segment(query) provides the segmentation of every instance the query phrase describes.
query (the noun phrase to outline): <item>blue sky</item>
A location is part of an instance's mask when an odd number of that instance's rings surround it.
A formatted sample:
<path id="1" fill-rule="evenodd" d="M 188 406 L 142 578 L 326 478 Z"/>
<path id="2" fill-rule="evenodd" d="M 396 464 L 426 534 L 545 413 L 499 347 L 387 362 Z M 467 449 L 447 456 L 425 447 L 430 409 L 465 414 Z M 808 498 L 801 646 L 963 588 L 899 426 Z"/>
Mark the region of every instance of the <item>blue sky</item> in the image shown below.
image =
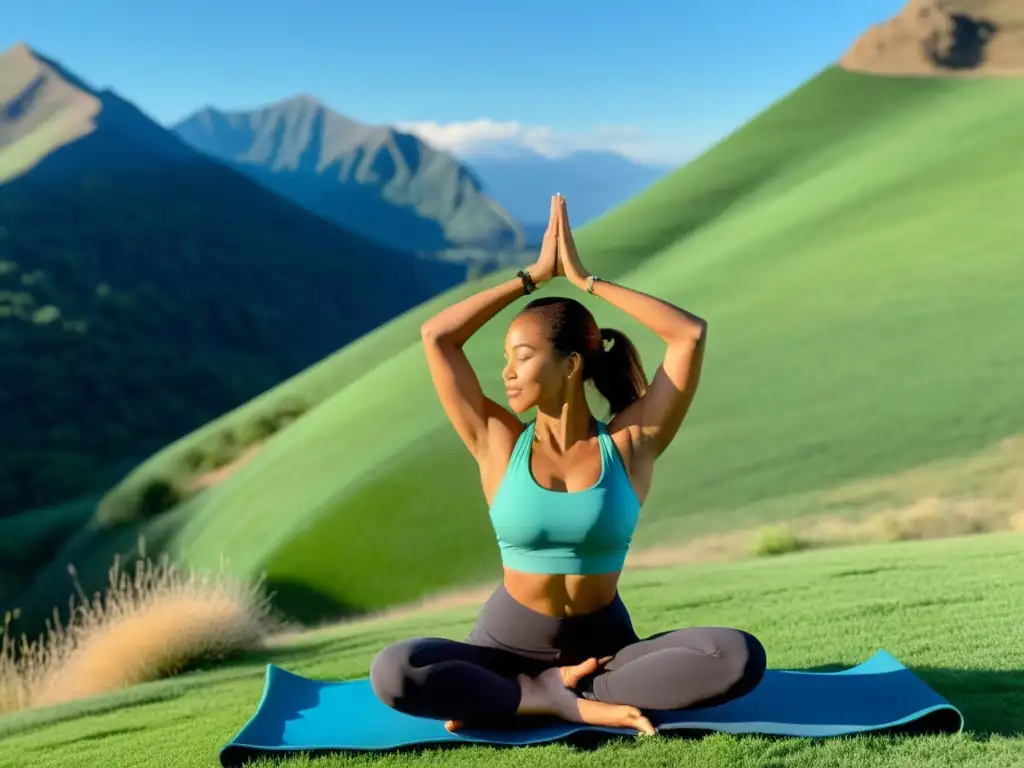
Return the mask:
<path id="1" fill-rule="evenodd" d="M 147 0 L 33 0 L 4 9 L 0 41 L 2 49 L 20 40 L 55 59 L 96 87 L 111 87 L 165 125 L 206 104 L 228 109 L 255 107 L 301 93 L 313 94 L 334 109 L 363 122 L 405 125 L 459 154 L 483 153 L 502 142 L 522 143 L 551 154 L 583 148 L 614 149 L 645 160 L 679 163 L 719 139 L 840 56 L 862 31 L 899 11 L 905 0 L 567 0 L 561 3 L 538 0 L 362 0 L 173 0 L 164 4 Z"/>

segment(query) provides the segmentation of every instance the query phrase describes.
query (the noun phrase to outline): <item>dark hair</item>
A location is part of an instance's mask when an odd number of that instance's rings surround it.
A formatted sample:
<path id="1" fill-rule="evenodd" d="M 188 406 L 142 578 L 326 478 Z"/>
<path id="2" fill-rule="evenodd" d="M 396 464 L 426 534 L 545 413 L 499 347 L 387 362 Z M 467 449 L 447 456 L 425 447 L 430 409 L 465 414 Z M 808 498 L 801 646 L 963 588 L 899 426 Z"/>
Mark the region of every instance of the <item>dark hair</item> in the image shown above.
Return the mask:
<path id="1" fill-rule="evenodd" d="M 548 339 L 557 352 L 565 357 L 577 352 L 582 357 L 584 381 L 590 380 L 598 391 L 608 401 L 611 415 L 619 413 L 645 393 L 648 384 L 637 348 L 623 332 L 610 328 L 600 328 L 590 311 L 579 301 L 562 297 L 545 297 L 532 300 L 522 311 L 536 313 L 545 325 Z"/>

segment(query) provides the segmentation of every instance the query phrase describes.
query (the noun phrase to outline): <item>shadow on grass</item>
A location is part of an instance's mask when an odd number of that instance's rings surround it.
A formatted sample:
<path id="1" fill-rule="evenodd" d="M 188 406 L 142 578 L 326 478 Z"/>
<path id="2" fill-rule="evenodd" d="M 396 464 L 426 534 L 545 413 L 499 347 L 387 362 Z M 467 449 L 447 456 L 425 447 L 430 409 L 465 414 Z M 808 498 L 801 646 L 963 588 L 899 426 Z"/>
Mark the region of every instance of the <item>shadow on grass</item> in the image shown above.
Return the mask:
<path id="1" fill-rule="evenodd" d="M 133 726 L 105 730 L 54 742 L 48 742 L 35 746 L 27 747 L 28 751 L 48 751 L 74 745 L 80 745 L 92 741 L 102 741 L 109 738 L 143 732 L 147 730 L 145 726 Z"/>
<path id="2" fill-rule="evenodd" d="M 352 605 L 339 601 L 335 598 L 304 583 L 282 579 L 269 578 L 265 583 L 265 590 L 270 596 L 275 611 L 288 622 L 307 627 L 326 622 L 360 616 L 364 611 Z"/>

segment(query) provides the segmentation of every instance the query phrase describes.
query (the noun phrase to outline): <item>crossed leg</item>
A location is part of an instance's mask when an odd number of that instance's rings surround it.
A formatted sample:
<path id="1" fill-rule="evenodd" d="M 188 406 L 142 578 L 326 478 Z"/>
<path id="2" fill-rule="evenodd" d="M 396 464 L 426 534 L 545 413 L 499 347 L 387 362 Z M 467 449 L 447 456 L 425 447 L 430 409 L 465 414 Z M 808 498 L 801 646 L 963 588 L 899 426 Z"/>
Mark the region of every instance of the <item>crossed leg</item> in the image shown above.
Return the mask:
<path id="1" fill-rule="evenodd" d="M 370 678 L 373 691 L 386 705 L 411 715 L 453 721 L 484 721 L 501 719 L 522 712 L 550 712 L 569 720 L 592 722 L 588 710 L 603 718 L 614 714 L 609 711 L 579 703 L 580 696 L 591 701 L 640 709 L 676 709 L 721 703 L 749 692 L 760 682 L 765 670 L 765 650 L 755 637 L 740 630 L 715 627 L 695 627 L 661 633 L 623 647 L 607 663 L 579 681 L 575 691 L 567 689 L 557 666 L 500 649 L 440 638 L 420 638 L 398 642 L 382 650 L 371 663 Z"/>
<path id="2" fill-rule="evenodd" d="M 626 646 L 595 674 L 581 682 L 583 697 L 603 702 L 625 704 L 644 709 L 660 709 L 665 710 L 709 706 L 740 697 L 755 688 L 763 677 L 766 665 L 765 649 L 755 637 L 741 630 L 718 627 L 694 627 L 664 632 Z"/>
<path id="3" fill-rule="evenodd" d="M 514 715 L 520 706 L 521 686 L 517 679 L 519 675 L 536 676 L 552 665 L 504 650 L 447 639 L 427 637 L 400 641 L 385 648 L 374 657 L 370 670 L 370 680 L 373 691 L 383 703 L 406 714 L 441 720 L 492 720 Z"/>
<path id="4" fill-rule="evenodd" d="M 572 689 L 583 674 L 597 670 L 594 659 L 571 667 L 558 667 L 504 650 L 441 638 L 419 638 L 392 644 L 379 653 L 371 663 L 370 682 L 376 696 L 390 707 L 414 716 L 447 720 L 450 728 L 460 727 L 467 722 L 478 724 L 494 723 L 516 715 L 552 715 L 571 722 L 585 722 L 597 725 L 630 727 L 653 734 L 653 727 L 636 707 L 584 700 Z"/>

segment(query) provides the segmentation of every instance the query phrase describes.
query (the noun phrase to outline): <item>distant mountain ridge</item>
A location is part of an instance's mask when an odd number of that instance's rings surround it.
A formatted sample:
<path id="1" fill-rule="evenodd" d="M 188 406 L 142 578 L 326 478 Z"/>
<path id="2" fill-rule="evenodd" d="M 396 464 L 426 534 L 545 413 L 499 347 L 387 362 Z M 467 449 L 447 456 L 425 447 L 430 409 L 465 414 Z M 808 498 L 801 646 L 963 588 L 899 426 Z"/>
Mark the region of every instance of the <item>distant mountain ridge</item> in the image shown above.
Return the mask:
<path id="1" fill-rule="evenodd" d="M 94 89 L 56 62 L 34 51 L 23 43 L 18 43 L 0 56 L 0 183 L 9 181 L 36 169 L 51 154 L 98 131 L 115 131 L 127 147 L 146 151 L 152 159 L 160 157 L 169 162 L 184 161 L 195 153 L 171 133 L 152 121 L 133 105 L 122 99 L 109 89 Z M 117 153 L 106 160 L 117 161 L 124 153 Z"/>
<path id="2" fill-rule="evenodd" d="M 542 234 L 546 221 L 546 206 L 551 194 L 559 191 L 568 200 L 573 221 L 579 224 L 595 219 L 634 196 L 673 170 L 671 166 L 639 163 L 618 153 L 605 151 L 580 151 L 561 157 L 548 157 L 525 147 L 492 156 L 466 156 L 461 159 L 479 176 L 485 191 L 504 205 L 524 226 L 529 244 L 536 244 L 538 228 Z"/>
<path id="3" fill-rule="evenodd" d="M 4 449 L 0 454 L 0 516 L 57 503 L 106 486 L 111 471 L 251 398 L 400 313 L 465 279 L 465 267 L 428 261 L 343 230 L 190 147 L 111 91 L 93 89 L 61 66 L 22 44 L 0 54 L 0 405 Z"/>
<path id="4" fill-rule="evenodd" d="M 417 137 L 386 126 L 364 125 L 333 111 L 311 96 L 300 96 L 253 110 L 226 112 L 207 106 L 171 127 L 190 146 L 230 164 L 279 193 L 343 227 L 393 247 L 421 253 L 434 253 L 463 248 L 514 252 L 522 247 L 525 237 L 517 220 L 483 192 L 476 176 L 451 155 L 432 148 Z"/>

